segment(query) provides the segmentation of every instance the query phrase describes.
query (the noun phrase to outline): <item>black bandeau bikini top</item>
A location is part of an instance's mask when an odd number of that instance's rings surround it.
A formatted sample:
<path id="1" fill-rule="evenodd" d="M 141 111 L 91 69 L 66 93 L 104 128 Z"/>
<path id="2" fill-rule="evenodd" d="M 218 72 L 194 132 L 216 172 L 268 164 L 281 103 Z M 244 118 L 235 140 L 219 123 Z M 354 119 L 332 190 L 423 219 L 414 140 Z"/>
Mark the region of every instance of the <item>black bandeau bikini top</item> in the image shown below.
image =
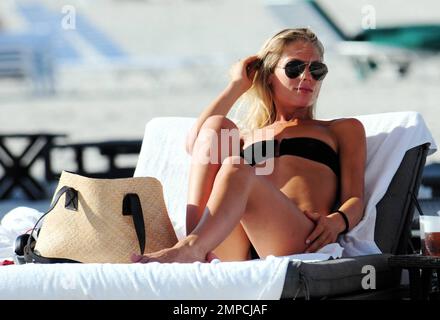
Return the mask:
<path id="1" fill-rule="evenodd" d="M 340 171 L 339 156 L 328 144 L 318 139 L 307 137 L 294 137 L 292 138 L 285 138 L 280 141 L 272 139 L 273 140 L 265 140 L 254 143 L 241 151 L 240 156 L 242 157 L 252 166 L 265 160 L 272 157 L 278 157 L 284 155 L 293 155 L 312 160 L 328 166 L 339 177 Z"/>

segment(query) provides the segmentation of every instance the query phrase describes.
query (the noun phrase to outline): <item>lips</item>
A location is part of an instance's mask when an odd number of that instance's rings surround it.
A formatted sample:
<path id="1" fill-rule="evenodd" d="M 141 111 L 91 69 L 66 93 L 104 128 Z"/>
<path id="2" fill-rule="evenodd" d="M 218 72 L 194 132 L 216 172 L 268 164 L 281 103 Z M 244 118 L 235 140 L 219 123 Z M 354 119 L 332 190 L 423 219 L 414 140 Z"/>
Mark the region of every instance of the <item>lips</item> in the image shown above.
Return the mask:
<path id="1" fill-rule="evenodd" d="M 313 92 L 313 90 L 311 88 L 307 87 L 299 87 L 294 89 L 297 90 L 304 92 Z"/>

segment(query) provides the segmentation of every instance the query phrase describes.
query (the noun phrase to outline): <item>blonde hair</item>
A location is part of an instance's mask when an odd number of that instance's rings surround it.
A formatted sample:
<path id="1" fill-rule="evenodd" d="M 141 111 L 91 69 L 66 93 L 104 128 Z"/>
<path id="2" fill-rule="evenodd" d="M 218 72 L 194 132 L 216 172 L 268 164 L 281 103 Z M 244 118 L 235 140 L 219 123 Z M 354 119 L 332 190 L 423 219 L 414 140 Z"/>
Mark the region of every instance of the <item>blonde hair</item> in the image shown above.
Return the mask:
<path id="1" fill-rule="evenodd" d="M 266 42 L 257 54 L 262 61 L 261 65 L 257 70 L 254 78 L 252 87 L 242 96 L 237 111 L 238 115 L 242 109 L 246 110 L 244 116 L 236 116 L 240 129 L 247 132 L 264 127 L 273 123 L 276 118 L 276 111 L 269 82 L 269 76 L 273 73 L 286 46 L 295 41 L 305 41 L 314 45 L 323 59 L 324 49 L 322 44 L 311 30 L 307 28 L 296 28 L 294 29 L 286 29 L 279 32 Z M 313 120 L 315 104 L 309 110 L 309 117 Z"/>

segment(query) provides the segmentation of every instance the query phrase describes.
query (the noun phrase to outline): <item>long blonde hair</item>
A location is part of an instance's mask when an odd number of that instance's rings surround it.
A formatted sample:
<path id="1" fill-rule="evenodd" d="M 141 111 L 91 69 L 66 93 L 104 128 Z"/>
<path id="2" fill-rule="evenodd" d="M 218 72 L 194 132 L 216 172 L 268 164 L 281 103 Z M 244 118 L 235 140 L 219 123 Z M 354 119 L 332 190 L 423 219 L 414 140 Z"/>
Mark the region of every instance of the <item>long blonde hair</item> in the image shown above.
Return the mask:
<path id="1" fill-rule="evenodd" d="M 294 29 L 286 29 L 279 32 L 266 42 L 260 50 L 257 55 L 262 61 L 261 66 L 256 71 L 252 87 L 241 97 L 237 112 L 239 114 L 244 113 L 244 116 L 236 115 L 240 129 L 247 132 L 264 127 L 273 123 L 276 118 L 276 111 L 269 81 L 269 76 L 273 73 L 286 46 L 293 42 L 301 40 L 309 42 L 315 46 L 322 59 L 324 54 L 324 47 L 315 34 L 309 28 L 296 28 Z M 309 117 L 313 120 L 315 104 L 309 110 Z M 247 110 L 243 113 L 242 109 Z"/>

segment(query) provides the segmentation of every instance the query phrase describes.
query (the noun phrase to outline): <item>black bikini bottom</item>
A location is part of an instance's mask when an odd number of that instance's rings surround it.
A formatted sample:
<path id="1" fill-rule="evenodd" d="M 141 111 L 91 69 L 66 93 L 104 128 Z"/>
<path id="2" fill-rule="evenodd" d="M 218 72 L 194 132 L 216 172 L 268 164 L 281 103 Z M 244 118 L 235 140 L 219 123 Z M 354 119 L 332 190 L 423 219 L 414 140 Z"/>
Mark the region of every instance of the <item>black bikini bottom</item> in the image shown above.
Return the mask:
<path id="1" fill-rule="evenodd" d="M 257 259 L 261 259 L 260 258 L 253 245 L 252 244 L 251 242 L 250 248 L 251 260 Z"/>

